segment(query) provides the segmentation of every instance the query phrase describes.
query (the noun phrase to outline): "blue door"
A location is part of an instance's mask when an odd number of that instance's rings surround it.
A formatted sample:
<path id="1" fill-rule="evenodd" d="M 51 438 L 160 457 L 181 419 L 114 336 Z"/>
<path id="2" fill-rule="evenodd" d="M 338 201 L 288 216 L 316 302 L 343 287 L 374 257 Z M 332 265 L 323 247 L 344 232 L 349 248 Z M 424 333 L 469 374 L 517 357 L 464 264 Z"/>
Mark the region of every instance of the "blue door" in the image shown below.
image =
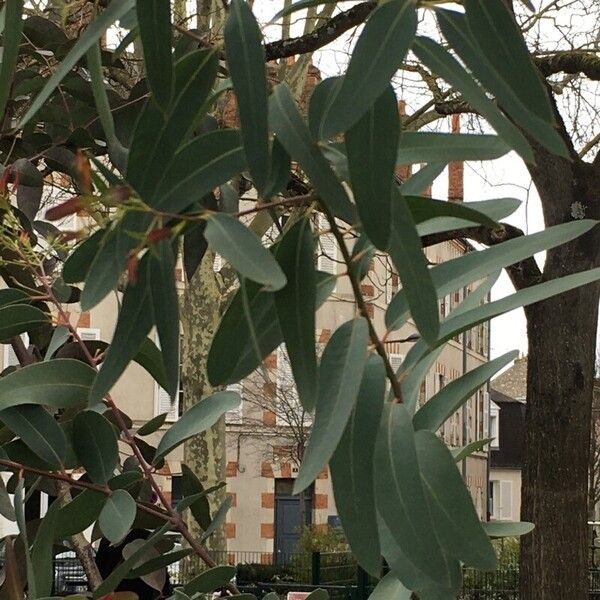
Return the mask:
<path id="1" fill-rule="evenodd" d="M 301 534 L 302 524 L 309 525 L 312 520 L 312 489 L 307 490 L 302 494 L 295 496 L 291 495 L 293 480 L 284 479 L 275 481 L 275 557 L 278 564 L 287 563 L 295 550 Z M 302 511 L 301 509 L 303 500 L 304 506 Z"/>

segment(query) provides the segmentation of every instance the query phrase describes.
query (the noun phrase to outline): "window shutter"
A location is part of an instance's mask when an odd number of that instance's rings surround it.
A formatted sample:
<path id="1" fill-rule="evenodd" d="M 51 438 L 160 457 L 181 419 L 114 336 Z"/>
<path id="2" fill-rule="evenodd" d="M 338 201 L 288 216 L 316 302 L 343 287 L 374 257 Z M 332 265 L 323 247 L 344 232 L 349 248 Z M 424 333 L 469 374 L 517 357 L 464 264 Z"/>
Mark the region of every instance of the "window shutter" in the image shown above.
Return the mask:
<path id="1" fill-rule="evenodd" d="M 3 368 L 5 369 L 11 366 L 19 366 L 19 362 L 15 353 L 11 345 L 9 344 L 3 344 Z M 29 346 L 29 337 L 27 333 L 24 333 L 20 336 L 26 348 Z"/>
<path id="2" fill-rule="evenodd" d="M 181 362 L 180 365 L 180 383 L 173 402 L 166 391 L 155 382 L 155 416 L 160 414 L 167 413 L 166 422 L 174 422 L 179 418 L 180 412 L 180 406 L 182 393 L 181 382 Z M 155 342 L 160 349 L 160 344 L 158 338 L 158 334 L 155 332 Z M 181 335 L 180 337 L 180 351 L 181 349 Z M 181 360 L 181 352 L 180 354 L 180 362 Z"/>
<path id="3" fill-rule="evenodd" d="M 332 233 L 320 234 L 319 240 L 320 250 L 318 261 L 318 269 L 330 274 L 336 274 L 337 270 L 336 257 L 336 245 L 335 238 Z M 324 230 L 329 229 L 329 225 L 326 219 L 322 216 L 319 217 L 319 229 Z"/>
<path id="4" fill-rule="evenodd" d="M 489 424 L 490 410 L 489 412 L 490 404 L 490 396 L 488 392 L 484 390 L 483 395 L 483 429 L 484 427 L 483 434 L 484 439 L 489 437 L 490 430 L 489 429 Z"/>
<path id="5" fill-rule="evenodd" d="M 225 415 L 226 423 L 231 424 L 241 424 L 243 419 L 243 386 L 242 381 L 228 386 L 225 390 L 238 393 L 242 400 L 237 408 L 226 412 Z"/>
<path id="6" fill-rule="evenodd" d="M 100 340 L 100 329 L 84 328 L 77 328 L 77 332 L 80 337 L 83 341 L 93 341 Z"/>
<path id="7" fill-rule="evenodd" d="M 404 355 L 397 354 L 393 353 L 389 353 L 388 358 L 391 366 L 394 372 L 396 373 L 400 367 L 404 359 Z M 386 383 L 386 388 L 389 393 L 391 386 L 389 379 Z"/>
<path id="8" fill-rule="evenodd" d="M 505 519 L 511 519 L 512 515 L 512 481 L 500 481 L 500 495 L 501 499 L 500 514 L 500 518 Z"/>

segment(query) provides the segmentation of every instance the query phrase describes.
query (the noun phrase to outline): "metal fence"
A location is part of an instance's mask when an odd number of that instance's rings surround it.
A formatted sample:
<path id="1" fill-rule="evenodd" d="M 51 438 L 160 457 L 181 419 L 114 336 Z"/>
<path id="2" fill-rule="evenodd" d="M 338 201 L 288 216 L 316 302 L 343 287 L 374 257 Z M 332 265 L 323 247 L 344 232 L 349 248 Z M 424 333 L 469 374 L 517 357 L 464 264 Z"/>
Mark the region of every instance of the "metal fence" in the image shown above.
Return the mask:
<path id="1" fill-rule="evenodd" d="M 252 551 L 242 552 L 212 552 L 213 559 L 219 564 L 229 564 L 236 567 L 236 582 L 242 589 L 255 593 L 259 599 L 270 591 L 276 591 L 284 597 L 287 592 L 295 590 L 308 591 L 320 587 L 327 589 L 332 600 L 366 600 L 377 581 L 359 568 L 352 554 L 348 552 L 315 553 L 291 553 L 286 555 Z M 462 589 L 458 600 L 519 600 L 519 573 L 516 567 L 490 572 L 483 572 L 464 568 Z M 55 557 L 53 595 L 67 595 L 87 591 L 87 583 L 84 571 L 74 553 L 64 553 Z M 589 573 L 590 599 L 600 600 L 600 568 L 590 568 Z M 170 579 L 173 585 L 183 584 L 179 562 L 169 566 Z"/>

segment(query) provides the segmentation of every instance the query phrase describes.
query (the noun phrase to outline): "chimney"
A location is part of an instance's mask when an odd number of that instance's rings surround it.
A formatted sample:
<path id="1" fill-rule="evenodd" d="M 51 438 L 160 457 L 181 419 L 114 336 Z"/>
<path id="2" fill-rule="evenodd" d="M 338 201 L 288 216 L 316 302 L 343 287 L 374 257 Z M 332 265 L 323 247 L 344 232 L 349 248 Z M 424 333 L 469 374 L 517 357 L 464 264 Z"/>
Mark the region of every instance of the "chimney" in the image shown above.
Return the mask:
<path id="1" fill-rule="evenodd" d="M 410 177 L 412 173 L 412 165 L 397 165 L 395 172 L 396 176 L 400 178 L 402 182 L 406 181 Z M 398 103 L 398 109 L 401 120 L 401 122 L 406 115 L 406 104 L 405 100 L 401 99 Z"/>
<path id="2" fill-rule="evenodd" d="M 448 200 L 456 202 L 462 202 L 464 199 L 464 163 L 459 161 L 449 162 L 448 173 Z M 451 123 L 452 133 L 460 133 L 460 116 L 457 114 L 451 116 Z"/>

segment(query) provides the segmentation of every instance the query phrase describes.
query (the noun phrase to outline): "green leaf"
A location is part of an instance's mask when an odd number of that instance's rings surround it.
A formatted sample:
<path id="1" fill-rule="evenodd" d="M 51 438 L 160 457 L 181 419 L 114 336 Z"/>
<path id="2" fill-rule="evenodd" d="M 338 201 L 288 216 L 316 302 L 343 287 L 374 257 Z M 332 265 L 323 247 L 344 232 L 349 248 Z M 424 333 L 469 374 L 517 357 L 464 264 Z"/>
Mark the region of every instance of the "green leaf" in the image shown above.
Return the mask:
<path id="1" fill-rule="evenodd" d="M 314 409 L 317 392 L 317 366 L 314 339 L 315 325 L 316 279 L 314 260 L 314 239 L 309 219 L 305 218 L 299 221 L 284 235 L 275 252 L 275 256 L 287 279 L 287 285 L 275 293 L 275 303 L 278 318 L 284 339 L 298 393 L 303 406 L 310 412 Z"/>
<path id="2" fill-rule="evenodd" d="M 134 283 L 130 282 L 125 291 L 118 319 L 111 344 L 106 352 L 102 367 L 97 376 L 90 392 L 90 403 L 93 404 L 100 401 L 111 389 L 132 359 L 138 352 L 142 343 L 152 327 L 153 319 L 148 281 L 150 273 L 149 266 L 154 266 L 149 253 L 140 261 L 138 281 Z"/>
<path id="3" fill-rule="evenodd" d="M 113 3 L 94 19 L 78 38 L 76 43 L 47 80 L 43 88 L 29 107 L 16 128 L 22 129 L 26 124 L 46 102 L 52 93 L 66 76 L 86 53 L 92 45 L 98 41 L 109 27 L 135 6 L 135 0 L 122 0 L 121 2 Z"/>
<path id="4" fill-rule="evenodd" d="M 153 418 L 149 421 L 144 424 L 136 433 L 136 435 L 143 436 L 151 435 L 153 433 L 159 430 L 160 428 L 165 422 L 168 413 L 162 413 Z"/>
<path id="5" fill-rule="evenodd" d="M 171 164 L 166 171 L 160 186 L 152 202 L 153 206 L 171 213 L 180 211 L 188 207 L 194 199 L 201 198 L 245 169 L 246 161 L 238 129 L 220 129 L 198 136 L 181 148 L 175 155 Z"/>
<path id="6" fill-rule="evenodd" d="M 387 250 L 390 234 L 392 207 L 392 188 L 400 129 L 400 121 L 395 93 L 389 85 L 384 92 L 358 121 L 346 132 L 345 141 L 354 197 L 360 218 L 366 233 L 375 246 L 381 250 Z"/>
<path id="7" fill-rule="evenodd" d="M 153 320 L 156 325 L 161 349 L 161 355 L 167 376 L 168 385 L 166 389 L 171 399 L 175 399 L 179 386 L 179 348 L 180 344 L 179 317 L 179 300 L 176 287 L 175 265 L 176 258 L 170 239 L 161 241 L 151 249 L 148 266 L 149 298 L 153 313 Z"/>
<path id="8" fill-rule="evenodd" d="M 67 442 L 62 429 L 54 417 L 43 406 L 26 404 L 6 409 L 0 412 L 0 420 L 22 439 L 25 444 L 43 460 L 56 470 L 62 470 L 67 451 Z"/>
<path id="9" fill-rule="evenodd" d="M 252 178 L 260 196 L 264 192 L 269 178 L 269 143 L 268 138 L 267 83 L 265 68 L 265 53 L 261 38 L 261 32 L 251 9 L 244 0 L 232 0 L 229 7 L 229 15 L 225 25 L 224 35 L 227 63 L 235 92 L 245 151 Z"/>
<path id="10" fill-rule="evenodd" d="M 190 548 L 169 552 L 150 560 L 131 570 L 128 578 L 131 579 L 141 577 L 153 573 L 181 560 L 194 552 L 194 550 Z"/>
<path id="11" fill-rule="evenodd" d="M 529 522 L 496 521 L 495 521 L 493 522 L 486 522 L 482 524 L 485 532 L 490 538 L 519 537 L 528 534 L 534 529 L 535 525 Z"/>
<path id="12" fill-rule="evenodd" d="M 190 496 L 186 496 L 180 500 L 177 504 L 176 511 L 181 512 L 192 506 L 195 501 L 217 491 L 226 485 L 226 482 L 221 482 L 217 484 L 206 489 L 201 492 L 193 494 Z"/>
<path id="13" fill-rule="evenodd" d="M 23 28 L 23 0 L 13 0 L 3 5 L 4 17 L 4 26 L 2 44 L 2 60 L 0 68 L 0 118 L 4 118 L 6 105 L 11 93 L 13 77 L 19 54 L 19 49 Z"/>
<path id="14" fill-rule="evenodd" d="M 434 432 L 438 430 L 445 421 L 450 417 L 487 381 L 501 369 L 518 357 L 518 351 L 511 351 L 464 374 L 460 377 L 450 382 L 431 398 L 418 410 L 413 418 L 413 423 L 415 430 L 426 429 Z"/>
<path id="15" fill-rule="evenodd" d="M 479 112 L 497 132 L 503 140 L 519 153 L 525 162 L 533 163 L 533 153 L 529 144 L 523 135 L 501 112 L 472 77 L 447 51 L 434 41 L 426 37 L 417 37 L 412 49 L 416 56 L 437 75 L 444 78 L 454 88 L 460 90 L 461 96 Z"/>
<path id="16" fill-rule="evenodd" d="M 234 267 L 240 275 L 263 285 L 267 291 L 279 290 L 286 285 L 286 277 L 270 252 L 263 247 L 258 237 L 237 219 L 223 213 L 215 213 L 208 219 L 204 235 L 210 247 Z"/>
<path id="17" fill-rule="evenodd" d="M 152 91 L 152 98 L 165 112 L 168 108 L 173 94 L 173 69 L 171 53 L 172 45 L 172 31 L 170 3 L 163 0 L 147 0 L 136 3 L 137 20 L 144 53 L 146 75 L 149 86 Z"/>
<path id="18" fill-rule="evenodd" d="M 471 496 L 463 481 L 450 452 L 433 432 L 422 430 L 416 432 L 414 436 L 421 475 L 436 534 L 443 548 L 448 554 L 465 563 L 481 570 L 493 570 L 497 568 L 497 559 L 494 549 L 485 533 L 475 510 Z"/>
<path id="19" fill-rule="evenodd" d="M 484 305 L 451 318 L 443 323 L 435 347 L 439 346 L 459 334 L 483 322 L 515 309 L 535 303 L 584 285 L 597 281 L 600 277 L 600 268 L 577 273 L 529 287 L 496 301 L 484 304 Z M 412 368 L 433 348 L 428 348 L 419 341 L 413 347 L 408 353 L 402 367 L 407 371 Z"/>
<path id="20" fill-rule="evenodd" d="M 535 67 L 521 31 L 515 19 L 502 0 L 488 0 L 484 3 L 477 1 L 465 0 L 466 18 L 472 35 L 481 50 L 481 54 L 522 101 L 528 107 L 542 119 L 548 122 L 553 120 L 551 105 L 539 70 Z"/>
<path id="21" fill-rule="evenodd" d="M 54 556 L 53 554 L 54 536 L 60 505 L 59 501 L 55 500 L 49 507 L 46 513 L 41 521 L 34 540 L 31 552 L 31 560 L 35 577 L 35 590 L 39 598 L 47 597 L 52 593 L 54 576 L 53 561 Z"/>
<path id="22" fill-rule="evenodd" d="M 595 226 L 596 221 L 588 220 L 579 220 L 547 228 L 543 231 L 509 240 L 481 251 L 469 253 L 456 259 L 445 262 L 431 269 L 431 275 L 437 291 L 437 297 L 440 298 L 457 289 L 482 278 L 493 272 L 525 259 L 539 252 L 550 249 L 572 240 L 585 233 Z M 404 292 L 400 291 L 393 299 L 386 312 L 386 326 L 391 330 L 408 315 L 408 306 Z"/>
<path id="23" fill-rule="evenodd" d="M 0 307 L 2 307 L 13 304 L 26 304 L 30 301 L 30 297 L 23 291 L 18 289 L 10 288 L 6 288 L 1 290 L 0 291 Z"/>
<path id="24" fill-rule="evenodd" d="M 446 162 L 432 162 L 422 167 L 415 173 L 409 177 L 406 181 L 401 184 L 400 189 L 401 193 L 406 196 L 416 195 L 424 193 L 428 187 L 432 185 L 434 180 L 443 172 L 446 167 Z"/>
<path id="25" fill-rule="evenodd" d="M 359 119 L 383 92 L 396 72 L 400 67 L 413 40 L 417 25 L 416 4 L 411 0 L 390 0 L 379 6 L 370 16 L 355 46 L 344 78 L 335 95 L 331 98 L 325 111 L 319 139 L 328 139 L 341 131 L 345 131 Z"/>
<path id="26" fill-rule="evenodd" d="M 207 529 L 211 522 L 210 507 L 206 492 L 201 482 L 191 469 L 186 464 L 181 464 L 182 474 L 182 491 L 183 499 L 198 495 L 198 499 L 194 500 L 189 506 L 194 518 L 203 530 Z"/>
<path id="27" fill-rule="evenodd" d="M 138 471 L 126 471 L 113 477 L 108 481 L 108 485 L 111 490 L 123 489 L 128 490 L 132 490 L 140 486 L 143 480 L 142 474 Z M 136 494 L 132 492 L 132 496 Z"/>
<path id="28" fill-rule="evenodd" d="M 119 543 L 128 533 L 133 523 L 136 513 L 136 503 L 127 491 L 121 489 L 115 491 L 107 498 L 99 516 L 98 522 L 101 530 L 106 538 L 114 544 Z"/>
<path id="29" fill-rule="evenodd" d="M 405 199 L 394 186 L 392 200 L 392 220 L 391 233 L 389 241 L 389 254 L 400 277 L 402 288 L 411 310 L 411 314 L 419 331 L 424 339 L 431 344 L 436 340 L 439 329 L 439 322 L 437 294 L 425 256 L 422 250 L 418 233 Z"/>
<path id="30" fill-rule="evenodd" d="M 73 423 L 73 444 L 75 452 L 85 468 L 91 480 L 97 483 L 105 484 L 113 477 L 115 469 L 118 463 L 118 449 L 117 438 L 113 427 L 105 417 L 95 411 L 87 410 L 77 414 Z"/>
<path id="31" fill-rule="evenodd" d="M 227 496 L 225 500 L 220 505 L 209 524 L 206 528 L 200 539 L 201 544 L 205 542 L 225 521 L 227 513 L 231 507 L 232 501 L 231 496 Z"/>
<path id="32" fill-rule="evenodd" d="M 36 583 L 36 579 L 32 563 L 25 514 L 24 485 L 24 479 L 19 473 L 18 482 L 14 494 L 14 503 L 16 518 L 24 549 L 26 566 L 28 598 L 37 598 Z"/>
<path id="33" fill-rule="evenodd" d="M 105 499 L 105 495 L 99 492 L 87 489 L 82 491 L 76 496 L 67 505 L 60 509 L 55 527 L 55 540 L 59 542 L 73 535 L 84 531 L 96 521 L 104 504 Z"/>
<path id="34" fill-rule="evenodd" d="M 127 159 L 127 151 L 116 136 L 114 121 L 104 81 L 101 60 L 101 49 L 99 44 L 95 44 L 87 51 L 87 63 L 91 81 L 91 85 L 96 107 L 101 124 L 105 134 L 111 160 L 115 166 L 124 171 Z"/>
<path id="35" fill-rule="evenodd" d="M 294 485 L 294 493 L 298 493 L 310 485 L 330 459 L 343 433 L 357 398 L 367 356 L 367 346 L 369 339 L 367 321 L 363 318 L 357 318 L 343 324 L 334 332 L 323 353 L 318 372 L 319 387 L 314 420 L 307 447 L 304 453 L 301 467 Z"/>
<path id="36" fill-rule="evenodd" d="M 163 357 L 160 350 L 150 338 L 145 338 L 133 360 L 145 369 L 156 381 L 165 390 L 168 386 L 166 373 L 163 361 Z"/>
<path id="37" fill-rule="evenodd" d="M 63 325 L 58 325 L 54 330 L 50 343 L 48 346 L 44 359 L 46 361 L 50 360 L 57 350 L 67 342 L 71 334 L 69 328 Z"/>
<path id="38" fill-rule="evenodd" d="M 460 210 L 465 209 L 470 209 L 476 211 L 485 218 L 497 222 L 511 215 L 517 210 L 521 203 L 519 200 L 512 198 L 498 198 L 500 199 L 487 200 L 474 202 L 456 203 L 444 202 L 446 204 L 461 205 Z M 476 220 L 467 220 L 475 217 L 465 213 L 457 212 L 456 216 L 434 216 L 418 223 L 417 229 L 421 237 L 432 234 L 465 228 L 474 227 L 479 220 L 481 220 L 481 216 Z M 420 218 L 420 210 L 417 208 L 417 218 Z M 413 198 L 408 197 L 409 206 Z M 458 218 L 461 213 L 465 218 Z M 437 209 L 439 205 L 431 205 Z M 452 212 L 451 208 L 448 212 L 448 215 Z M 422 207 L 426 208 L 427 204 Z M 444 201 L 436 201 L 441 203 Z"/>
<path id="39" fill-rule="evenodd" d="M 155 461 L 164 456 L 187 439 L 209 428 L 226 412 L 235 408 L 240 404 L 240 396 L 235 392 L 222 391 L 214 394 L 197 402 L 180 417 L 165 434 L 158 445 Z"/>
<path id="40" fill-rule="evenodd" d="M 400 581 L 395 576 L 393 572 L 388 572 L 377 585 L 369 597 L 369 600 L 410 600 L 412 597 L 412 592 L 404 587 Z"/>
<path id="41" fill-rule="evenodd" d="M 269 181 L 263 195 L 265 199 L 269 199 L 281 192 L 284 191 L 291 177 L 291 161 L 289 155 L 276 136 L 274 137 L 271 150 L 271 164 Z"/>
<path id="42" fill-rule="evenodd" d="M 4 559 L 5 579 L 3 585 L 3 589 L 11 600 L 23 600 L 24 596 L 24 586 L 21 578 L 20 571 L 14 549 L 13 540 L 11 536 L 6 536 L 4 543 Z"/>
<path id="43" fill-rule="evenodd" d="M 328 108 L 330 102 L 337 92 L 344 78 L 339 76 L 337 77 L 329 77 L 320 82 L 313 91 L 310 97 L 308 115 L 308 121 L 310 133 L 315 140 L 319 140 L 324 117 Z M 330 162 L 334 162 L 328 157 Z"/>
<path id="44" fill-rule="evenodd" d="M 8 494 L 4 480 L 0 476 L 0 515 L 1 515 L 8 520 L 14 522 L 16 518 L 13 505 Z"/>
<path id="45" fill-rule="evenodd" d="M 33 364 L 20 369 L 0 379 L 0 410 L 24 404 L 36 404 L 60 408 L 70 408 L 78 406 L 86 402 L 95 375 L 95 371 L 88 365 L 76 360 L 66 359 L 56 359 L 51 361 Z"/>
<path id="46" fill-rule="evenodd" d="M 324 589 L 320 588 L 311 592 L 306 598 L 306 600 L 329 600 L 329 593 Z"/>
<path id="47" fill-rule="evenodd" d="M 380 516 L 403 553 L 407 555 L 417 568 L 435 582 L 450 585 L 450 576 L 447 570 L 446 561 L 438 542 L 427 506 L 425 494 L 422 486 L 415 442 L 415 436 L 410 415 L 403 405 L 386 403 L 384 407 L 380 431 L 377 437 L 374 463 L 379 467 L 375 471 L 375 488 L 377 508 Z"/>
<path id="48" fill-rule="evenodd" d="M 31 330 L 41 325 L 49 322 L 49 316 L 36 307 L 21 304 L 9 305 L 0 308 L 0 340 L 6 340 L 9 338 Z"/>
<path id="49" fill-rule="evenodd" d="M 343 525 L 344 533 L 361 567 L 374 576 L 378 576 L 381 568 L 381 555 L 377 530 L 375 499 L 373 484 L 373 456 L 382 413 L 385 389 L 385 371 L 382 359 L 377 355 L 371 355 L 367 361 L 359 391 L 356 405 L 347 424 L 343 435 L 329 463 L 336 506 Z"/>
<path id="50" fill-rule="evenodd" d="M 322 199 L 335 215 L 348 223 L 355 223 L 355 209 L 348 197 L 343 187 L 323 155 L 316 141 L 314 141 L 289 89 L 285 84 L 280 84 L 275 87 L 269 101 L 269 117 L 271 126 L 281 142 L 292 158 L 296 159 L 306 173 Z"/>
<path id="51" fill-rule="evenodd" d="M 494 438 L 485 438 L 483 439 L 474 441 L 461 448 L 457 448 L 452 450 L 452 454 L 454 458 L 455 462 L 459 462 L 464 459 L 476 452 L 482 451 L 485 446 L 489 444 Z"/>
<path id="52" fill-rule="evenodd" d="M 290 4 L 283 9 L 278 12 L 273 16 L 269 22 L 271 24 L 276 21 L 295 12 L 315 6 L 332 3 L 337 0 L 297 0 L 299 1 Z"/>
<path id="53" fill-rule="evenodd" d="M 396 161 L 396 165 L 402 165 L 429 162 L 473 161 L 492 160 L 499 158 L 509 152 L 510 148 L 500 137 L 492 135 L 484 135 L 404 131 L 401 136 Z"/>
<path id="54" fill-rule="evenodd" d="M 103 240 L 106 230 L 100 229 L 75 247 L 65 262 L 61 273 L 64 281 L 67 283 L 78 283 L 84 281 L 91 263 L 99 249 Z"/>
<path id="55" fill-rule="evenodd" d="M 531 111 L 524 98 L 520 98 L 515 88 L 504 79 L 487 60 L 487 56 L 482 51 L 469 28 L 466 16 L 453 11 L 437 9 L 436 13 L 439 26 L 444 36 L 459 55 L 469 69 L 488 91 L 494 94 L 499 104 L 510 116 L 515 123 L 525 129 L 528 133 L 551 151 L 568 158 L 568 151 L 562 139 L 554 127 L 550 119 L 544 119 Z M 535 79 L 538 75 L 527 82 L 535 88 Z"/>
<path id="56" fill-rule="evenodd" d="M 227 585 L 235 575 L 236 571 L 235 567 L 226 565 L 222 565 L 207 569 L 198 576 L 183 586 L 183 592 L 189 596 L 192 596 L 197 593 L 206 594 L 214 591 Z"/>
<path id="57" fill-rule="evenodd" d="M 421 223 L 428 220 L 445 216 L 465 221 L 472 225 L 477 224 L 481 224 L 494 227 L 498 225 L 495 221 L 486 214 L 478 211 L 473 207 L 480 204 L 486 209 L 493 210 L 500 210 L 504 207 L 502 203 L 495 200 L 472 203 L 468 203 L 437 200 L 428 197 L 412 196 L 404 196 L 410 209 L 412 216 L 416 223 Z M 510 206 L 519 205 L 518 201 L 511 199 L 507 199 L 512 201 Z"/>
<path id="58" fill-rule="evenodd" d="M 127 171 L 127 180 L 137 191 L 146 202 L 151 203 L 160 198 L 158 191 L 159 185 L 177 162 L 176 151 L 189 137 L 195 123 L 203 114 L 203 107 L 213 86 L 217 71 L 218 59 L 216 50 L 200 50 L 186 55 L 175 64 L 175 96 L 168 118 L 163 114 L 154 102 L 147 103 L 137 123 L 130 149 Z"/>
<path id="59" fill-rule="evenodd" d="M 113 591 L 145 554 L 148 548 L 152 547 L 156 542 L 160 540 L 171 527 L 171 522 L 169 521 L 153 533 L 147 540 L 137 539 L 127 544 L 126 548 L 129 546 L 134 549 L 133 553 L 116 567 L 111 573 L 98 587 L 93 593 L 93 598 L 98 599 Z"/>
<path id="60" fill-rule="evenodd" d="M 263 291 L 259 285 L 252 282 L 245 282 L 245 288 L 249 313 L 245 312 L 242 289 L 238 290 L 222 319 L 209 351 L 207 367 L 209 380 L 214 385 L 224 385 L 237 382 L 253 372 L 263 359 L 282 343 L 283 335 L 278 320 L 273 293 Z M 331 294 L 335 286 L 336 278 L 323 272 L 317 272 L 317 288 L 316 307 L 319 308 Z M 247 321 L 252 322 L 256 335 L 255 344 Z M 260 356 L 256 355 L 256 345 L 260 351 Z"/>

